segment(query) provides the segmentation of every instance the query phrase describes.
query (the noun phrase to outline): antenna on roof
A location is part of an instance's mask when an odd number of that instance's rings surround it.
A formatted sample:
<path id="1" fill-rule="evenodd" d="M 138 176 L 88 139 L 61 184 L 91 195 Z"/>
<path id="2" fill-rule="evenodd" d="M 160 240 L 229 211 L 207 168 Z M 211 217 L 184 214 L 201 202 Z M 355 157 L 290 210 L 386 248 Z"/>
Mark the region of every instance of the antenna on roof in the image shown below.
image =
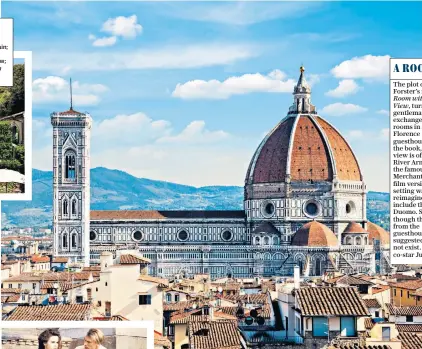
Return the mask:
<path id="1" fill-rule="evenodd" d="M 70 110 L 73 110 L 73 106 L 72 95 L 72 81 L 70 77 Z"/>

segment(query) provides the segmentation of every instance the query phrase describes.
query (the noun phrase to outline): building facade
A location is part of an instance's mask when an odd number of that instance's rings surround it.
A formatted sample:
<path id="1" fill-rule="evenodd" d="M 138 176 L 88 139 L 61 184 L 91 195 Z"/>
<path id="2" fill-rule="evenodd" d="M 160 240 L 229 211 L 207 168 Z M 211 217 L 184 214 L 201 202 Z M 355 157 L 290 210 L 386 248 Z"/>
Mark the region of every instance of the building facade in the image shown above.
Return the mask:
<path id="1" fill-rule="evenodd" d="M 253 156 L 246 174 L 244 192 L 244 210 L 233 211 L 91 211 L 89 217 L 89 141 L 90 119 L 88 115 L 72 111 L 52 114 L 54 145 L 54 241 L 55 255 L 65 255 L 92 264 L 98 263 L 100 254 L 106 250 L 116 255 L 119 249 L 135 248 L 151 261 L 150 274 L 170 278 L 175 275 L 210 274 L 212 278 L 223 277 L 280 276 L 292 275 L 294 265 L 299 265 L 302 275 L 313 276 L 335 271 L 376 273 L 390 269 L 389 255 L 389 233 L 366 219 L 366 187 L 359 164 L 349 144 L 334 127 L 317 114 L 315 106 L 311 104 L 311 89 L 306 81 L 303 67 L 301 67 L 299 80 L 294 89 L 292 103 L 285 118 L 264 138 Z M 74 169 L 73 177 L 69 179 L 69 168 Z M 72 205 L 76 201 L 76 214 Z"/>

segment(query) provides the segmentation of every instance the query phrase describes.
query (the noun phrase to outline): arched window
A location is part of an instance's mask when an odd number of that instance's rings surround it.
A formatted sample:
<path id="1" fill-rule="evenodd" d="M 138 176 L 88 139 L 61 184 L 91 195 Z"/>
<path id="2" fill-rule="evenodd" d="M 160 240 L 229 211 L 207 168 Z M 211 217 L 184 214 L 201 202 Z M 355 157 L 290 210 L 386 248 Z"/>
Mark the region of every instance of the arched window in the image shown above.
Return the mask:
<path id="1" fill-rule="evenodd" d="M 69 200 L 65 199 L 63 201 L 63 215 L 67 215 L 68 213 L 68 201 Z"/>
<path id="2" fill-rule="evenodd" d="M 62 239 L 62 246 L 63 248 L 67 248 L 68 247 L 67 234 L 63 234 Z"/>
<path id="3" fill-rule="evenodd" d="M 315 276 L 320 276 L 321 274 L 322 267 L 321 264 L 321 260 L 320 258 L 316 258 L 315 261 Z"/>
<path id="4" fill-rule="evenodd" d="M 77 213 L 76 208 L 77 206 L 77 202 L 75 198 L 72 201 L 71 211 L 72 215 L 76 215 Z"/>
<path id="5" fill-rule="evenodd" d="M 68 179 L 75 179 L 76 177 L 76 171 L 75 167 L 76 165 L 75 154 L 72 152 L 65 154 L 65 178 Z"/>
<path id="6" fill-rule="evenodd" d="M 352 245 L 352 237 L 348 236 L 346 238 L 346 245 Z"/>
<path id="7" fill-rule="evenodd" d="M 77 236 L 75 232 L 73 235 L 72 233 L 71 240 L 71 244 L 72 248 L 76 248 L 77 246 Z"/>
<path id="8" fill-rule="evenodd" d="M 169 303 L 171 303 L 172 299 L 172 297 L 171 293 L 167 293 L 166 296 L 166 301 Z"/>
<path id="9" fill-rule="evenodd" d="M 361 245 L 362 244 L 361 237 L 356 237 L 356 245 Z"/>
<path id="10" fill-rule="evenodd" d="M 303 272 L 303 263 L 302 259 L 300 259 L 297 261 L 298 267 L 299 265 L 300 274 L 304 273 Z"/>
<path id="11" fill-rule="evenodd" d="M 259 245 L 260 243 L 260 239 L 261 238 L 257 237 L 255 239 L 255 244 Z"/>
<path id="12" fill-rule="evenodd" d="M 273 236 L 273 245 L 279 245 L 279 239 L 276 235 L 274 238 Z"/>
<path id="13" fill-rule="evenodd" d="M 270 241 L 269 237 L 264 237 L 264 245 L 269 245 L 269 241 Z"/>

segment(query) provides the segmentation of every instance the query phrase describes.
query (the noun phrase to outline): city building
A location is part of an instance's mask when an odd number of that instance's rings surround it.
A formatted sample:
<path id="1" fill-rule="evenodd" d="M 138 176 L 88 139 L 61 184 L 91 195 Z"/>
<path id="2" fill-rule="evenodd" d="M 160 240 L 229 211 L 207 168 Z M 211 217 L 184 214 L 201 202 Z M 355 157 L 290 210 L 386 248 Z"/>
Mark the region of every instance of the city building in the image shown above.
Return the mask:
<path id="1" fill-rule="evenodd" d="M 253 155 L 246 174 L 244 190 L 244 209 L 236 211 L 135 211 L 124 210 L 90 211 L 90 136 L 92 120 L 89 114 L 75 111 L 72 107 L 67 111 L 52 114 L 53 138 L 54 208 L 53 212 L 54 252 L 55 257 L 68 257 L 85 265 L 99 264 L 102 251 L 112 252 L 114 259 L 120 249 L 134 248 L 151 260 L 148 274 L 168 278 L 208 273 L 214 279 L 221 277 L 245 278 L 259 276 L 281 276 L 292 275 L 294 265 L 299 265 L 302 276 L 317 276 L 337 271 L 345 273 L 384 273 L 390 271 L 389 250 L 389 233 L 366 219 L 366 185 L 357 159 L 345 138 L 330 124 L 317 114 L 316 107 L 311 104 L 311 89 L 305 78 L 304 70 L 301 66 L 299 79 L 293 91 L 293 102 L 286 115 L 263 140 Z"/>

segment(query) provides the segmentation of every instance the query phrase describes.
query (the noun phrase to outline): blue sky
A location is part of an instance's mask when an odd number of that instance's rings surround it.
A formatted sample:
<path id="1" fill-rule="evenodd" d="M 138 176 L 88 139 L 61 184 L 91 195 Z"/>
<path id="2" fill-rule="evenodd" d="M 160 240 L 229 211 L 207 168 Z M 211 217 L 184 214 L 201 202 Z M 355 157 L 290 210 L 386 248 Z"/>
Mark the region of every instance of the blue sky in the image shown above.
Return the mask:
<path id="1" fill-rule="evenodd" d="M 321 115 L 341 131 L 347 138 L 359 159 L 369 190 L 388 191 L 388 111 L 389 106 L 388 57 L 402 58 L 422 56 L 422 2 L 407 2 L 405 13 L 400 2 L 273 2 L 269 3 L 201 2 L 152 3 L 136 2 L 79 2 L 3 2 L 2 16 L 15 18 L 15 50 L 33 50 L 34 130 L 34 168 L 51 169 L 51 129 L 48 118 L 52 111 L 63 111 L 69 108 L 68 78 L 74 80 L 74 106 L 78 111 L 89 111 L 94 120 L 92 134 L 91 165 L 122 169 L 136 176 L 194 185 L 243 185 L 245 172 L 255 149 L 265 134 L 284 117 L 292 101 L 291 88 L 299 73 L 299 66 L 303 63 L 313 88 L 312 99 Z"/>

